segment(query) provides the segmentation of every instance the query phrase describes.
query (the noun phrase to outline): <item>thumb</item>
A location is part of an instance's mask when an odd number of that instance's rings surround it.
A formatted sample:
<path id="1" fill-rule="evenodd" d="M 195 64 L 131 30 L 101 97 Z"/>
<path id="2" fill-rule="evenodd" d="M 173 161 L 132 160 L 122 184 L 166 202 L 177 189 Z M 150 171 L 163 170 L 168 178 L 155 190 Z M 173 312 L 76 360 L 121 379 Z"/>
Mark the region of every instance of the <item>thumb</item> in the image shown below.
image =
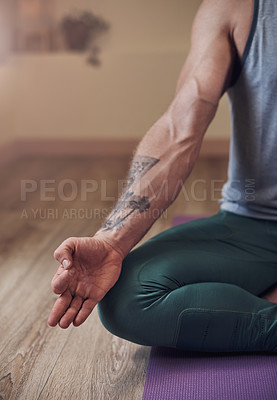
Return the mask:
<path id="1" fill-rule="evenodd" d="M 69 269 L 72 265 L 73 257 L 73 255 L 75 251 L 75 238 L 69 238 L 64 241 L 61 244 L 55 251 L 54 253 L 54 257 L 57 261 L 61 263 L 65 269 Z"/>

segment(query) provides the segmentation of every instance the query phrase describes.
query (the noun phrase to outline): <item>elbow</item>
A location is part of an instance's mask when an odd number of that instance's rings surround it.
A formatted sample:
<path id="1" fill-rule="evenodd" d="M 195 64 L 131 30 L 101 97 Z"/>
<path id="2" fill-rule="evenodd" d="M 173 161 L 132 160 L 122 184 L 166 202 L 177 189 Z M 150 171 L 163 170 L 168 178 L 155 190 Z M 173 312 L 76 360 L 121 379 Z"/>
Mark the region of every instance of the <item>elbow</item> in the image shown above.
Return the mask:
<path id="1" fill-rule="evenodd" d="M 166 113 L 167 122 L 169 130 L 170 139 L 172 143 L 180 144 L 186 146 L 197 146 L 201 144 L 204 135 L 209 125 L 215 116 L 218 105 L 218 102 L 207 99 L 201 91 L 196 79 L 192 79 L 186 83 L 178 93 L 171 104 Z"/>

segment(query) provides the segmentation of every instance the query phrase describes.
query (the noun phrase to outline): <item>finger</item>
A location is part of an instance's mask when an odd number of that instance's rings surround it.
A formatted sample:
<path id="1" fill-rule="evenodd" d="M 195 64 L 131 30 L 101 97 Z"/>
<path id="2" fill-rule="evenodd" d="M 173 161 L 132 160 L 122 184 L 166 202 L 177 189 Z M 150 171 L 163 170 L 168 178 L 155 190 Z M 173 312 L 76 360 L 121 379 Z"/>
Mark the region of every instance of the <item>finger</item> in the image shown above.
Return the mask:
<path id="1" fill-rule="evenodd" d="M 73 325 L 76 327 L 81 325 L 87 318 L 90 314 L 97 303 L 89 299 L 84 301 L 81 308 L 79 312 L 74 320 Z"/>
<path id="2" fill-rule="evenodd" d="M 80 296 L 76 296 L 72 301 L 69 308 L 67 310 L 61 319 L 59 323 L 59 326 L 64 329 L 68 328 L 70 324 L 71 324 L 82 306 L 83 300 Z"/>
<path id="3" fill-rule="evenodd" d="M 61 295 L 56 301 L 49 315 L 48 320 L 48 324 L 53 327 L 57 325 L 61 318 L 64 314 L 71 303 L 72 297 L 69 291 L 67 291 Z"/>
<path id="4" fill-rule="evenodd" d="M 72 256 L 75 250 L 75 238 L 69 238 L 62 242 L 62 244 L 55 250 L 54 254 L 54 258 L 62 264 L 64 268 L 69 269 L 72 265 Z"/>
<path id="5" fill-rule="evenodd" d="M 65 270 L 61 265 L 53 278 L 51 284 L 52 291 L 56 294 L 60 294 L 64 293 L 67 289 L 70 281 L 70 278 L 73 276 L 68 272 L 70 271 Z"/>

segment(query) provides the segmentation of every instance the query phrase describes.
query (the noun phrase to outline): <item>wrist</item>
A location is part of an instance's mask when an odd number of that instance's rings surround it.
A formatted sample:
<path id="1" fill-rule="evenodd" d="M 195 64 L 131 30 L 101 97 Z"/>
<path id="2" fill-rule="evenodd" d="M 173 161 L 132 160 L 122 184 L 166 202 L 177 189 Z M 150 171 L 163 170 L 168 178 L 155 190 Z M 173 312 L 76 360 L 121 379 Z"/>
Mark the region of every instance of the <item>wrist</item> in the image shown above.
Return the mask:
<path id="1" fill-rule="evenodd" d="M 122 260 L 126 257 L 130 250 L 130 249 L 123 248 L 116 239 L 111 237 L 104 232 L 103 231 L 99 231 L 95 233 L 93 237 L 98 240 L 105 242 L 108 246 L 112 248 L 112 250 L 118 254 L 122 259 Z"/>

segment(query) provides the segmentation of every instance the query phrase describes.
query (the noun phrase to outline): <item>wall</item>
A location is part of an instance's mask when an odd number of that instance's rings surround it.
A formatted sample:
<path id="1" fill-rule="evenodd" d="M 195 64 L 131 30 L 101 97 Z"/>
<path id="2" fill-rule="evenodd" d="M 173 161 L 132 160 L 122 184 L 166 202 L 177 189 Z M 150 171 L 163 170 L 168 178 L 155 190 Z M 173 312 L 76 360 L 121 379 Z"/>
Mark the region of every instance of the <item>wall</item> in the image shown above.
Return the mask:
<path id="1" fill-rule="evenodd" d="M 201 1 L 181 0 L 117 0 L 83 0 L 78 2 L 78 6 L 102 16 L 111 23 L 111 31 L 102 41 L 103 51 L 100 57 L 102 61 L 101 67 L 96 68 L 86 64 L 86 55 L 63 52 L 16 55 L 12 54 L 5 63 L 0 65 L 0 145 L 14 139 L 35 138 L 83 139 L 94 138 L 140 138 L 168 106 L 173 97 L 179 73 L 186 56 L 189 46 L 190 31 L 193 17 Z M 218 115 L 208 132 L 207 137 L 225 138 L 229 133 L 229 119 L 227 103 L 224 99 Z M 58 22 L 64 14 L 76 9 L 76 0 L 56 0 L 55 17 Z"/>

